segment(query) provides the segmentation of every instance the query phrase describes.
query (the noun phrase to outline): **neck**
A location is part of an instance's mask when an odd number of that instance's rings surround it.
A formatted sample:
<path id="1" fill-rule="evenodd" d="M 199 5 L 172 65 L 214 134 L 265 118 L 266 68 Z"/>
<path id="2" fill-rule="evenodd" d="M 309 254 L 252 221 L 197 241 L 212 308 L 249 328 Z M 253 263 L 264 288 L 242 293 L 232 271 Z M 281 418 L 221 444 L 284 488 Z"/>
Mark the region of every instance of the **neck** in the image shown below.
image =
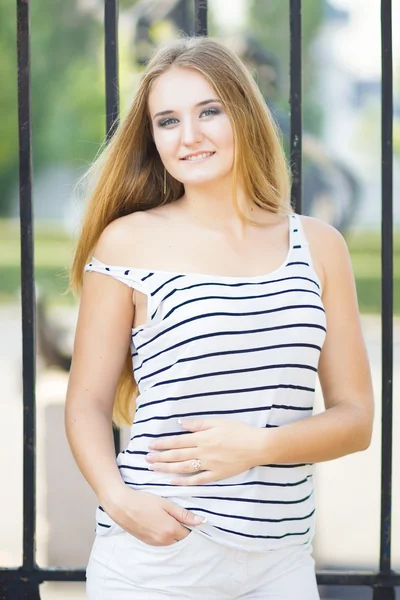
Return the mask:
<path id="1" fill-rule="evenodd" d="M 201 226 L 222 231 L 234 233 L 242 236 L 247 229 L 252 226 L 248 223 L 242 221 L 235 209 L 233 202 L 231 181 L 217 183 L 213 182 L 208 185 L 196 186 L 186 185 L 184 194 L 179 201 L 181 207 L 191 219 Z M 248 199 L 242 188 L 238 186 L 237 191 L 237 201 L 240 211 L 247 217 L 253 220 L 265 219 L 265 212 Z"/>

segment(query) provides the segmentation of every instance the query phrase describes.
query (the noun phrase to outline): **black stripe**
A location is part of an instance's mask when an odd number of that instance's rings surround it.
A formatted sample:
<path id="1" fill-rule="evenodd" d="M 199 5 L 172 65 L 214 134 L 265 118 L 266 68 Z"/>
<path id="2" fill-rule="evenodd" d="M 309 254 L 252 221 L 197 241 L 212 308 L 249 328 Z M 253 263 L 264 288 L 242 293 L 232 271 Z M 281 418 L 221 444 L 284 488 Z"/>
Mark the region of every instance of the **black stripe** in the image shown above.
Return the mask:
<path id="1" fill-rule="evenodd" d="M 294 348 L 298 347 L 305 348 L 311 348 L 321 352 L 321 346 L 315 344 L 301 343 L 288 343 L 286 344 L 279 344 L 267 346 L 253 348 L 241 349 L 227 350 L 199 355 L 181 358 L 169 365 L 142 377 L 138 381 L 138 385 L 142 381 L 150 377 L 153 377 L 177 365 L 177 364 L 208 358 L 219 356 L 224 356 L 237 354 L 241 354 L 286 348 Z M 131 356 L 137 355 L 137 353 Z"/>
<path id="2" fill-rule="evenodd" d="M 110 526 L 112 525 L 108 525 L 98 522 L 97 521 L 97 525 L 101 527 L 108 528 L 112 527 Z"/>
<path id="3" fill-rule="evenodd" d="M 151 272 L 140 280 L 143 282 L 145 281 L 149 278 L 153 276 L 154 276 L 154 272 Z"/>
<path id="4" fill-rule="evenodd" d="M 310 266 L 308 262 L 298 261 L 292 261 L 294 262 L 287 263 L 286 267 L 287 266 L 302 265 L 310 267 L 308 266 Z"/>
<path id="5" fill-rule="evenodd" d="M 313 372 L 317 373 L 317 368 L 309 365 L 286 363 L 288 364 L 283 364 L 265 365 L 257 367 L 253 367 L 224 371 L 218 371 L 198 374 L 188 377 L 179 378 L 170 380 L 161 381 L 153 385 L 152 389 L 156 387 L 173 383 L 182 382 L 216 376 L 231 375 L 242 373 L 246 373 L 274 369 L 295 368 L 314 371 Z"/>
<path id="6" fill-rule="evenodd" d="M 285 294 L 302 292 L 312 294 L 320 297 L 320 295 L 317 291 L 304 289 L 291 289 L 283 290 L 266 294 L 246 296 L 230 297 L 232 296 L 202 296 L 197 298 L 193 298 L 185 301 L 173 307 L 163 318 L 164 321 L 174 312 L 178 309 L 186 305 L 201 301 L 210 300 L 230 300 L 234 301 L 249 300 L 254 300 L 266 298 L 280 295 Z M 245 315 L 259 314 L 263 314 L 258 312 L 252 312 L 248 313 L 241 313 Z M 151 317 L 153 319 L 158 310 L 159 306 Z M 271 309 L 270 308 L 271 312 L 276 309 Z"/>
<path id="7" fill-rule="evenodd" d="M 205 500 L 218 500 L 234 502 L 240 502 L 262 504 L 284 505 L 299 504 L 308 500 L 312 496 L 313 492 L 312 492 L 307 496 L 298 500 L 267 500 L 244 498 L 232 498 L 228 497 L 206 496 L 192 496 L 192 498 L 200 499 Z"/>
<path id="8" fill-rule="evenodd" d="M 120 464 L 122 465 L 118 465 L 118 467 L 119 469 L 124 468 L 132 470 L 149 472 L 147 471 L 149 471 L 148 467 L 140 467 L 128 465 Z"/>
<path id="9" fill-rule="evenodd" d="M 315 508 L 308 514 L 304 516 L 298 517 L 289 517 L 280 519 L 264 518 L 260 518 L 238 515 L 230 513 L 228 514 L 215 512 L 198 507 L 184 507 L 189 511 L 197 511 L 201 513 L 205 513 L 213 515 L 224 518 L 229 518 L 248 521 L 254 522 L 265 523 L 276 523 L 298 521 L 304 520 L 312 517 L 315 512 Z"/>
<path id="10" fill-rule="evenodd" d="M 299 532 L 287 533 L 283 535 L 279 536 L 271 536 L 255 535 L 247 534 L 240 532 L 234 531 L 217 526 L 214 526 L 215 528 L 225 532 L 230 533 L 244 537 L 250 538 L 265 539 L 282 539 L 289 536 L 305 535 L 310 532 L 310 528 L 303 532 Z"/>
<path id="11" fill-rule="evenodd" d="M 136 434 L 130 438 L 130 441 L 144 437 L 154 438 L 167 437 L 171 436 L 184 435 L 188 433 L 187 431 L 180 431 L 178 432 L 174 432 L 153 434 L 149 433 L 140 434 Z"/>
<path id="12" fill-rule="evenodd" d="M 294 468 L 308 466 L 313 466 L 314 463 L 294 463 L 292 464 L 271 464 L 259 465 L 259 466 L 271 468 Z"/>
<path id="13" fill-rule="evenodd" d="M 185 417 L 206 417 L 216 415 L 223 415 L 238 414 L 258 412 L 267 411 L 273 409 L 291 410 L 300 411 L 312 411 L 314 406 L 304 407 L 300 407 L 272 405 L 270 406 L 266 406 L 236 409 L 224 410 L 202 411 L 178 413 L 167 415 L 154 415 L 145 419 L 135 420 L 135 425 L 137 425 L 152 421 L 163 421 Z M 207 396 L 212 394 L 203 394 Z M 156 402 L 164 402 L 165 400 Z"/>
<path id="14" fill-rule="evenodd" d="M 276 482 L 258 481 L 242 482 L 233 484 L 217 484 L 215 483 L 201 484 L 201 486 L 197 486 L 193 485 L 192 488 L 212 488 L 216 487 L 219 488 L 240 487 L 254 485 L 260 486 L 275 487 L 296 487 L 305 483 L 313 476 L 309 474 L 307 477 L 299 481 L 293 482 Z M 153 486 L 170 487 L 175 488 L 176 486 L 172 484 L 164 483 L 143 482 L 139 483 L 129 483 L 129 485 L 144 486 Z M 144 454 L 148 454 L 146 451 Z"/>
<path id="15" fill-rule="evenodd" d="M 173 277 L 171 277 L 165 282 L 153 291 L 151 293 L 152 298 L 154 296 L 166 285 L 178 279 L 180 279 L 184 277 L 184 275 L 180 275 L 180 274 Z"/>
<path id="16" fill-rule="evenodd" d="M 148 406 L 159 404 L 164 402 L 184 400 L 195 398 L 208 397 L 218 395 L 222 395 L 253 392 L 276 389 L 294 389 L 300 391 L 315 392 L 315 388 L 290 384 L 276 384 L 278 385 L 262 386 L 251 388 L 236 389 L 226 390 L 210 391 L 193 394 L 189 394 L 181 396 L 177 396 L 169 397 L 144 403 L 137 407 L 137 411 Z M 268 410 L 276 405 L 272 405 L 269 407 L 264 407 Z"/>
<path id="17" fill-rule="evenodd" d="M 262 328 L 249 330 L 223 331 L 214 332 L 191 338 L 189 341 L 224 335 L 242 335 L 275 330 L 286 329 L 293 327 L 300 327 L 302 326 L 322 329 L 326 331 L 325 327 L 315 324 L 311 324 L 293 323 L 293 324 L 277 326 L 268 328 Z M 151 339 L 136 347 L 137 351 L 152 343 L 162 336 L 177 328 L 194 321 L 201 319 L 218 316 L 242 316 L 242 313 L 231 313 L 218 312 L 214 313 L 209 313 L 205 315 L 198 315 L 177 323 L 162 331 Z M 323 306 L 309 305 L 295 305 L 288 307 L 283 307 L 267 311 L 262 311 L 258 313 L 248 313 L 251 314 L 269 314 L 275 312 L 280 312 L 286 310 L 291 310 L 305 308 L 309 308 L 325 312 Z M 179 344 L 188 343 L 187 339 Z M 178 346 L 176 345 L 171 348 Z M 138 332 L 136 332 L 135 337 Z"/>
<path id="18" fill-rule="evenodd" d="M 176 293 L 180 292 L 184 292 L 198 287 L 213 286 L 219 286 L 232 288 L 233 287 L 241 287 L 251 285 L 251 286 L 268 285 L 274 283 L 280 283 L 285 281 L 296 280 L 307 281 L 314 284 L 319 290 L 320 288 L 319 284 L 315 280 L 308 277 L 302 276 L 290 276 L 277 279 L 258 282 L 251 281 L 247 282 L 228 283 L 219 281 L 212 282 L 204 282 L 192 284 L 181 288 L 177 288 L 172 290 L 165 296 L 160 301 L 160 303 L 166 300 Z"/>

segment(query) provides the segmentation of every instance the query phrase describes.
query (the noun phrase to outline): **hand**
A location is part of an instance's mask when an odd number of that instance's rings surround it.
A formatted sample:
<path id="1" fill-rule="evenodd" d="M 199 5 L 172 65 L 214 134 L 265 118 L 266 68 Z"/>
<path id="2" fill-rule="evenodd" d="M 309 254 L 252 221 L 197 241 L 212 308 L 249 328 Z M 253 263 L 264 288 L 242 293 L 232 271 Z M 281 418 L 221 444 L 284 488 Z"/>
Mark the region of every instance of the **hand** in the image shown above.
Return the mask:
<path id="1" fill-rule="evenodd" d="M 257 459 L 260 442 L 260 429 L 253 427 L 241 422 L 223 419 L 210 419 L 198 420 L 188 419 L 179 421 L 183 427 L 193 433 L 187 435 L 173 436 L 150 443 L 149 448 L 153 450 L 162 450 L 162 452 L 152 452 L 147 455 L 146 460 L 149 464 L 149 469 L 159 472 L 178 474 L 186 474 L 195 472 L 193 461 L 201 461 L 200 473 L 191 476 L 171 478 L 170 483 L 176 485 L 199 485 L 222 479 L 239 474 L 258 464 Z"/>
<path id="2" fill-rule="evenodd" d="M 198 526 L 206 520 L 165 499 L 149 493 L 132 490 L 124 484 L 118 491 L 117 497 L 108 506 L 103 503 L 103 507 L 113 520 L 127 532 L 149 545 L 160 546 L 170 545 L 185 538 L 191 531 L 182 525 Z"/>

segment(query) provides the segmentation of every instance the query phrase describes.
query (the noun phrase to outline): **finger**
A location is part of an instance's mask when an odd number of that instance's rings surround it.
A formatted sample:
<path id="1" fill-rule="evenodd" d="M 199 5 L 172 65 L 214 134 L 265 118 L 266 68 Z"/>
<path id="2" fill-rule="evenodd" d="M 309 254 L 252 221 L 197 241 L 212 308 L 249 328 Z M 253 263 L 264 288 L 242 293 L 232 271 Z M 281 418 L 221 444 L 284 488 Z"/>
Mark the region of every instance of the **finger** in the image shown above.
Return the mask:
<path id="1" fill-rule="evenodd" d="M 192 459 L 196 458 L 194 449 L 185 449 L 178 450 L 172 450 L 161 452 L 152 452 L 148 454 L 145 458 L 146 461 L 150 463 L 169 462 L 181 462 Z"/>
<path id="2" fill-rule="evenodd" d="M 211 418 L 209 419 L 178 419 L 178 423 L 184 428 L 188 430 L 193 432 L 205 430 L 215 427 L 221 424 L 222 419 L 215 419 Z"/>
<path id="3" fill-rule="evenodd" d="M 190 525 L 198 525 L 206 521 L 206 518 L 196 515 L 188 510 L 173 503 L 167 500 L 165 507 L 166 512 L 176 519 L 178 521 L 183 524 Z"/>
<path id="4" fill-rule="evenodd" d="M 172 485 L 183 486 L 195 486 L 204 484 L 209 483 L 218 479 L 213 475 L 211 471 L 204 471 L 204 472 L 194 475 L 186 477 L 182 477 L 178 479 L 171 479 L 169 483 Z"/>
<path id="5" fill-rule="evenodd" d="M 196 447 L 195 434 L 186 434 L 178 436 L 173 436 L 169 438 L 163 438 L 150 442 L 148 446 L 150 450 L 165 450 L 187 448 L 191 448 Z"/>
<path id="6" fill-rule="evenodd" d="M 148 465 L 148 469 L 158 472 L 169 473 L 184 473 L 182 474 L 190 473 L 194 473 L 196 470 L 193 464 L 193 459 L 188 461 L 167 463 L 156 463 Z"/>

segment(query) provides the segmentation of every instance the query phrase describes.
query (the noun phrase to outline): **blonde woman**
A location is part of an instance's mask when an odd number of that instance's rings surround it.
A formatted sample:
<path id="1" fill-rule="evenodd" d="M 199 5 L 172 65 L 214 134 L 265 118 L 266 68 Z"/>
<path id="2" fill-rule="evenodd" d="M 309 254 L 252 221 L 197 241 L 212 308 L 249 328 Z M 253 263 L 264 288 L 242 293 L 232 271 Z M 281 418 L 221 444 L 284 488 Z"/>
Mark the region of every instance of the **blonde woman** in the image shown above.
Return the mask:
<path id="1" fill-rule="evenodd" d="M 317 220 L 292 213 L 289 172 L 273 119 L 248 71 L 236 55 L 215 40 L 183 38 L 158 51 L 148 65 L 133 103 L 113 138 L 90 171 L 96 179 L 71 270 L 71 287 L 82 292 L 66 406 L 66 431 L 77 464 L 98 498 L 96 535 L 87 570 L 88 600 L 255 599 L 314 600 L 318 598 L 312 547 L 315 517 L 313 464 L 368 448 L 372 436 L 373 400 L 369 368 L 361 331 L 353 276 L 346 245 L 336 230 Z M 132 425 L 129 445 L 115 459 L 111 422 Z M 312 415 L 317 370 L 322 385 L 326 411 Z"/>

